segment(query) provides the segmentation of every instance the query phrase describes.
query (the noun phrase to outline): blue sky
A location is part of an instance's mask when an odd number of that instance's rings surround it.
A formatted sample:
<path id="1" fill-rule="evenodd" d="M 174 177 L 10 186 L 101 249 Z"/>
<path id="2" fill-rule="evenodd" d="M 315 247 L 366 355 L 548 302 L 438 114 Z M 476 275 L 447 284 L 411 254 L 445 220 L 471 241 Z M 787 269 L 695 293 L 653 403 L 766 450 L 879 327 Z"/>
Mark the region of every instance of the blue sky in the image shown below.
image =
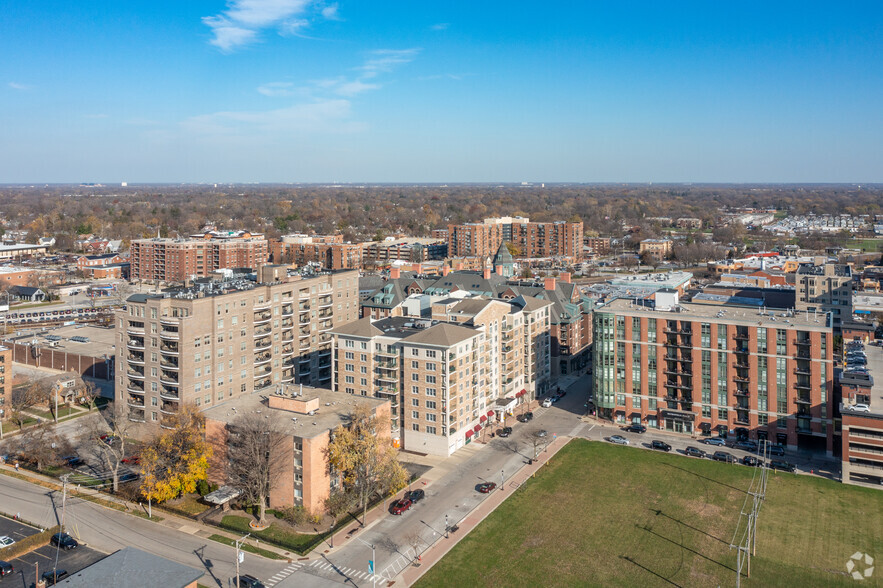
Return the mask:
<path id="1" fill-rule="evenodd" d="M 472 182 L 495 181 L 596 182 L 883 182 L 883 7 L 877 2 L 566 2 L 289 0 L 83 1 L 8 0 L 0 13 L 0 182 Z"/>

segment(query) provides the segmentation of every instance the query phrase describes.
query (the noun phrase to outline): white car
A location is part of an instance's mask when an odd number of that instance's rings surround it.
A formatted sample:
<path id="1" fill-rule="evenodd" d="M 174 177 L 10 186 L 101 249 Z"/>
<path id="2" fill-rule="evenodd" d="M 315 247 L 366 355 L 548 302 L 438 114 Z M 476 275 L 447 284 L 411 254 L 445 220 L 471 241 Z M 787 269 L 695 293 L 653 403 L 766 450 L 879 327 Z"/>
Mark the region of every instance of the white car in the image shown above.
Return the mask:
<path id="1" fill-rule="evenodd" d="M 856 404 L 850 407 L 849 408 L 849 409 L 855 412 L 870 412 L 870 407 L 866 404 Z"/>
<path id="2" fill-rule="evenodd" d="M 14 544 L 15 540 L 7 536 L 0 536 L 0 548 L 5 548 L 10 546 Z"/>
<path id="3" fill-rule="evenodd" d="M 552 406 L 552 399 L 550 398 L 545 398 L 542 403 L 542 406 L 547 408 Z"/>

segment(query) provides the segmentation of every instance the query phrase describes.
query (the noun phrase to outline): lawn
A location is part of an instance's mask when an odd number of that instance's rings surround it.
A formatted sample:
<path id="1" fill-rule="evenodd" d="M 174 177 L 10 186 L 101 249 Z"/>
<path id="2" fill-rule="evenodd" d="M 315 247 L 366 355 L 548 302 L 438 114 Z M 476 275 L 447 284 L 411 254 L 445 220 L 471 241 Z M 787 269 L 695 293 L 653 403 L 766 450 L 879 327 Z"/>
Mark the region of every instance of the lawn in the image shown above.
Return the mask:
<path id="1" fill-rule="evenodd" d="M 533 479 L 526 483 L 470 533 L 418 582 L 419 586 L 728 586 L 735 585 L 736 553 L 729 548 L 753 473 L 753 468 L 574 439 Z M 846 574 L 846 562 L 857 551 L 883 557 L 883 492 L 811 477 L 771 473 L 758 524 L 757 555 L 751 560 L 751 579 L 742 578 L 745 586 L 854 586 L 854 580 Z"/>
<path id="2" fill-rule="evenodd" d="M 855 239 L 848 242 L 846 246 L 850 248 L 855 248 L 860 249 L 864 252 L 869 253 L 874 253 L 883 251 L 883 239 Z"/>
<path id="3" fill-rule="evenodd" d="M 225 515 L 219 527 L 241 533 L 251 533 L 252 536 L 282 548 L 292 550 L 300 554 L 305 554 L 321 539 L 316 535 L 301 534 L 287 530 L 281 524 L 273 523 L 264 530 L 256 531 L 249 527 L 250 518 L 236 515 Z"/>

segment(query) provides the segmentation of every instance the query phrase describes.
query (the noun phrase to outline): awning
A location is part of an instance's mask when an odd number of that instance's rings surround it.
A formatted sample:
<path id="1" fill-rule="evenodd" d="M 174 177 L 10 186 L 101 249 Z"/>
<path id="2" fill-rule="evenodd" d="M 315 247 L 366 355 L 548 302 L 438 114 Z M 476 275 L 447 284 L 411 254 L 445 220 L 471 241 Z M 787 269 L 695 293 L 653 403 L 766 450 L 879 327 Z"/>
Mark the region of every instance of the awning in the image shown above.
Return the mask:
<path id="1" fill-rule="evenodd" d="M 515 394 L 516 398 L 519 397 L 520 397 L 526 394 L 526 390 L 523 389 Z"/>
<path id="2" fill-rule="evenodd" d="M 495 414 L 496 413 L 492 410 L 487 413 L 488 418 L 489 417 L 493 417 Z"/>
<path id="3" fill-rule="evenodd" d="M 466 439 L 467 438 L 471 438 L 469 437 L 473 436 L 473 431 L 471 430 L 467 430 L 465 434 Z"/>
<path id="4" fill-rule="evenodd" d="M 724 424 L 720 424 L 715 427 L 715 430 L 720 431 L 726 431 L 728 430 L 728 426 Z"/>
<path id="5" fill-rule="evenodd" d="M 710 423 L 706 423 L 702 422 L 704 423 L 699 423 L 699 428 L 702 430 L 707 430 L 705 431 L 711 430 L 711 426 Z"/>
<path id="6" fill-rule="evenodd" d="M 480 422 L 485 422 L 487 419 L 487 417 L 483 415 L 479 418 Z"/>
<path id="7" fill-rule="evenodd" d="M 480 432 L 482 430 L 482 426 L 480 425 L 476 425 L 473 427 L 473 431 L 476 433 Z"/>

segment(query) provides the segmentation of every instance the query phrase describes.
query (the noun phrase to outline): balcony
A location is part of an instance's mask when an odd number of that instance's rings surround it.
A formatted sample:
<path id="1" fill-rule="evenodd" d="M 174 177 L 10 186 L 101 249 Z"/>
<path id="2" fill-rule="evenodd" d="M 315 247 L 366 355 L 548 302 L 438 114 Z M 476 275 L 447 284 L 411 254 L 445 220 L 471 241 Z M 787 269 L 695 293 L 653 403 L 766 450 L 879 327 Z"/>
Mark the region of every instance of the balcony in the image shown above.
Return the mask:
<path id="1" fill-rule="evenodd" d="M 320 310 L 317 316 L 321 319 L 324 318 L 329 318 L 333 316 L 333 311 L 330 308 L 326 309 Z"/>
<path id="2" fill-rule="evenodd" d="M 260 354 L 255 356 L 255 365 L 258 365 L 266 363 L 270 361 L 273 356 L 269 353 Z"/>
<path id="3" fill-rule="evenodd" d="M 295 375 L 293 371 L 289 370 L 287 371 L 283 371 L 282 375 L 281 382 L 286 383 L 292 382 L 294 379 Z"/>
<path id="4" fill-rule="evenodd" d="M 173 415 L 178 413 L 179 407 L 178 402 L 165 402 L 160 406 L 160 411 L 165 414 Z"/>
<path id="5" fill-rule="evenodd" d="M 262 312 L 256 312 L 254 315 L 254 324 L 257 325 L 262 324 L 268 322 L 271 318 L 271 313 L 267 311 Z"/>
<path id="6" fill-rule="evenodd" d="M 270 338 L 266 338 L 255 341 L 254 350 L 259 351 L 269 349 L 272 345 Z"/>
<path id="7" fill-rule="evenodd" d="M 811 340 L 807 339 L 798 339 L 794 342 L 797 346 L 806 347 L 811 347 L 812 345 Z"/>
<path id="8" fill-rule="evenodd" d="M 798 382 L 793 385 L 797 389 L 811 390 L 813 388 L 812 387 L 809 382 Z"/>
<path id="9" fill-rule="evenodd" d="M 127 403 L 130 407 L 143 408 L 145 405 L 145 401 L 144 396 L 134 395 L 130 395 L 128 398 Z"/>
<path id="10" fill-rule="evenodd" d="M 162 387 L 160 390 L 160 397 L 167 400 L 171 400 L 175 401 L 179 400 L 179 393 L 177 388 L 172 388 Z"/>
<path id="11" fill-rule="evenodd" d="M 268 364 L 267 366 L 255 368 L 253 378 L 257 378 L 268 375 L 273 371 Z"/>
<path id="12" fill-rule="evenodd" d="M 283 329 L 289 329 L 293 327 L 295 322 L 291 319 L 284 319 L 281 321 L 281 325 Z"/>
<path id="13" fill-rule="evenodd" d="M 180 337 L 179 331 L 175 330 L 169 330 L 163 329 L 160 333 L 160 337 L 164 339 L 178 340 Z"/>
<path id="14" fill-rule="evenodd" d="M 160 318 L 160 325 L 168 325 L 175 326 L 180 324 L 180 317 L 167 317 L 165 316 Z"/>
<path id="15" fill-rule="evenodd" d="M 167 344 L 165 343 L 160 346 L 161 353 L 165 353 L 175 355 L 179 354 L 179 348 L 177 344 Z"/>
<path id="16" fill-rule="evenodd" d="M 293 313 L 293 305 L 289 304 L 285 305 L 283 305 L 281 311 L 282 316 L 291 316 Z"/>
<path id="17" fill-rule="evenodd" d="M 807 349 L 798 349 L 797 356 L 795 356 L 799 359 L 811 359 L 811 350 Z"/>
<path id="18" fill-rule="evenodd" d="M 737 411 L 733 422 L 737 424 L 750 425 L 749 414 L 746 410 L 745 412 Z"/>
<path id="19" fill-rule="evenodd" d="M 734 396 L 741 397 L 746 397 L 744 398 L 750 397 L 750 393 L 748 390 L 738 389 L 734 392 Z"/>
<path id="20" fill-rule="evenodd" d="M 735 382 L 742 383 L 749 383 L 750 379 L 746 377 L 738 376 L 734 376 L 733 379 Z"/>
<path id="21" fill-rule="evenodd" d="M 145 414 L 143 409 L 133 409 L 128 412 L 128 419 L 133 422 L 141 422 L 141 423 L 145 422 Z"/>
<path id="22" fill-rule="evenodd" d="M 293 346 L 289 345 L 286 345 L 282 347 L 282 355 L 284 356 L 288 356 L 294 354 L 294 350 Z"/>
<path id="23" fill-rule="evenodd" d="M 748 348 L 749 347 L 739 347 L 735 349 L 734 348 L 734 353 L 741 354 L 749 354 L 750 352 Z"/>
<path id="24" fill-rule="evenodd" d="M 304 313 L 299 316 L 298 324 L 301 325 L 306 325 L 310 323 L 310 317 L 308 313 Z"/>
<path id="25" fill-rule="evenodd" d="M 302 312 L 303 311 L 307 311 L 311 309 L 311 307 L 309 303 L 300 303 L 298 306 L 298 310 Z"/>
<path id="26" fill-rule="evenodd" d="M 257 338 L 270 334 L 273 330 L 268 326 L 255 329 L 252 337 Z"/>
<path id="27" fill-rule="evenodd" d="M 145 335 L 144 323 L 129 323 L 127 329 L 127 333 L 135 335 Z"/>
<path id="28" fill-rule="evenodd" d="M 319 298 L 318 307 L 320 309 L 326 308 L 330 308 L 333 304 L 333 300 L 331 296 L 324 296 Z"/>
<path id="29" fill-rule="evenodd" d="M 808 398 L 801 396 L 800 396 L 795 399 L 795 403 L 799 405 L 811 405 L 811 400 Z"/>
<path id="30" fill-rule="evenodd" d="M 129 349 L 137 349 L 144 350 L 145 346 L 144 345 L 144 338 L 130 338 L 127 345 Z"/>
<path id="31" fill-rule="evenodd" d="M 675 361 L 683 363 L 693 363 L 693 359 L 689 356 L 684 356 L 670 355 L 666 354 L 665 359 L 669 361 Z"/>
<path id="32" fill-rule="evenodd" d="M 692 377 L 693 372 L 690 370 L 670 370 L 666 368 L 663 371 L 664 374 L 668 375 L 688 377 Z"/>
<path id="33" fill-rule="evenodd" d="M 308 356 L 303 356 L 299 358 L 298 363 L 303 364 L 309 364 L 311 360 L 312 359 Z"/>
<path id="34" fill-rule="evenodd" d="M 332 349 L 329 347 L 323 347 L 325 348 L 320 348 L 318 352 L 318 356 L 321 358 L 330 357 L 332 353 Z"/>
<path id="35" fill-rule="evenodd" d="M 320 345 L 325 343 L 329 343 L 333 340 L 333 336 L 327 333 L 323 333 L 319 335 L 318 341 Z"/>
<path id="36" fill-rule="evenodd" d="M 169 361 L 170 360 L 163 359 L 160 363 L 161 366 L 166 369 L 178 370 L 179 366 L 177 362 Z"/>
<path id="37" fill-rule="evenodd" d="M 260 391 L 272 387 L 272 381 L 269 377 L 265 379 L 255 383 L 255 391 Z"/>
<path id="38" fill-rule="evenodd" d="M 283 332 L 282 339 L 283 342 L 289 342 L 294 340 L 294 336 L 293 335 L 290 331 L 285 331 L 287 332 Z"/>
<path id="39" fill-rule="evenodd" d="M 733 335 L 733 340 L 738 342 L 741 341 L 748 341 L 750 337 L 748 333 L 746 332 L 738 332 Z"/>
<path id="40" fill-rule="evenodd" d="M 319 326 L 319 332 L 322 333 L 326 332 L 333 328 L 333 324 L 329 321 L 325 321 L 327 322 L 320 323 Z"/>
<path id="41" fill-rule="evenodd" d="M 794 370 L 794 374 L 800 376 L 804 376 L 808 377 L 812 375 L 810 370 L 801 370 L 799 367 Z"/>
<path id="42" fill-rule="evenodd" d="M 145 390 L 144 387 L 144 382 L 130 381 L 129 382 L 126 389 L 130 392 L 139 393 L 143 394 Z"/>
<path id="43" fill-rule="evenodd" d="M 179 380 L 178 379 L 178 374 L 169 372 L 163 371 L 160 377 L 160 381 L 164 383 L 178 384 Z"/>
<path id="44" fill-rule="evenodd" d="M 130 354 L 126 357 L 130 363 L 141 364 L 145 363 L 144 353 L 138 354 Z"/>
<path id="45" fill-rule="evenodd" d="M 684 390 L 693 390 L 693 385 L 689 384 L 678 383 L 677 381 L 668 381 L 665 383 L 665 387 L 674 388 Z"/>
<path id="46" fill-rule="evenodd" d="M 142 370 L 138 370 L 132 369 L 131 368 L 127 370 L 127 375 L 131 378 L 144 379 L 145 375 L 143 371 Z"/>

